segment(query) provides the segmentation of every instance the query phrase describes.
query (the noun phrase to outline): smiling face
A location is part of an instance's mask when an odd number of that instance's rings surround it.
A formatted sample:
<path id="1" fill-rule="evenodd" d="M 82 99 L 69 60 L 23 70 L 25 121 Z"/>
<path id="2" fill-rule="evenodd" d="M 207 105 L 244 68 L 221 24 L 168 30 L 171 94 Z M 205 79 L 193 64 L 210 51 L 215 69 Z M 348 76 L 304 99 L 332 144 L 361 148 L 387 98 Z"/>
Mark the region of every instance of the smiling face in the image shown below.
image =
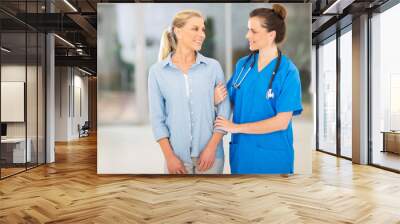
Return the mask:
<path id="1" fill-rule="evenodd" d="M 183 47 L 188 48 L 195 51 L 199 51 L 201 48 L 205 38 L 205 30 L 204 19 L 200 17 L 191 17 L 191 18 L 187 20 L 184 26 L 180 28 L 174 28 L 174 31 L 178 40 L 178 45 L 182 45 Z"/>
<path id="2" fill-rule="evenodd" d="M 248 31 L 246 35 L 247 40 L 248 39 L 249 43 L 249 47 L 251 51 L 255 51 L 264 48 L 273 44 L 275 40 L 276 32 L 274 31 L 268 32 L 266 28 L 262 26 L 262 18 L 258 17 L 250 17 L 248 21 Z"/>

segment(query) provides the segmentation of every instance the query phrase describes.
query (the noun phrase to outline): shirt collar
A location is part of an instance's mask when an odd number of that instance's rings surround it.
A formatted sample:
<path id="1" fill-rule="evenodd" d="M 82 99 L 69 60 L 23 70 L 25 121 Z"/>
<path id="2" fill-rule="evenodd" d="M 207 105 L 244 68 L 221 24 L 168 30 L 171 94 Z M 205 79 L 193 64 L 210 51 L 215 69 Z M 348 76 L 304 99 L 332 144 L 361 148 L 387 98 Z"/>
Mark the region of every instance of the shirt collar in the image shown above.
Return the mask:
<path id="1" fill-rule="evenodd" d="M 197 52 L 196 55 L 196 60 L 194 64 L 197 65 L 202 63 L 207 64 L 207 62 L 206 57 L 201 54 L 202 53 Z M 172 53 L 174 52 L 170 52 L 166 58 L 162 61 L 162 63 L 164 67 L 168 65 L 170 66 L 173 65 L 172 60 Z"/>

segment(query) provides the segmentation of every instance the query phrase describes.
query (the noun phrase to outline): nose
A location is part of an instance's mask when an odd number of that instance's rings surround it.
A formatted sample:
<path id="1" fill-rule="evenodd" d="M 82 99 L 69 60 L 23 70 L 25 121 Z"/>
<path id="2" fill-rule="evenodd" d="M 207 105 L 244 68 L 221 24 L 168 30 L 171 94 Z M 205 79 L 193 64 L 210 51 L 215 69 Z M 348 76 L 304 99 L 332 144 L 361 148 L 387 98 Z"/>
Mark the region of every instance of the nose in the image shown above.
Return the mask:
<path id="1" fill-rule="evenodd" d="M 205 36 L 206 36 L 204 31 L 200 31 L 199 36 L 203 38 L 204 40 Z"/>
<path id="2" fill-rule="evenodd" d="M 250 32 L 249 30 L 246 34 L 246 39 L 249 40 L 250 38 Z"/>

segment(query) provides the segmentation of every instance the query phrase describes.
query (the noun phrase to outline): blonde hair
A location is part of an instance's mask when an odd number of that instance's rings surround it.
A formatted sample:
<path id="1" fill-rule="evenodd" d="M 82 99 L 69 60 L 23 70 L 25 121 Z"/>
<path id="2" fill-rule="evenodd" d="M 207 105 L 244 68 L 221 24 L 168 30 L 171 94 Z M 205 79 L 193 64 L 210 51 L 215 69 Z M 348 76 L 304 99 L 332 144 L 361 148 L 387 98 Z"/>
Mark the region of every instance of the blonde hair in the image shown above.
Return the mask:
<path id="1" fill-rule="evenodd" d="M 174 32 L 174 27 L 179 28 L 183 27 L 190 18 L 194 17 L 198 17 L 203 18 L 203 17 L 200 12 L 193 10 L 185 10 L 178 12 L 174 17 L 172 22 L 172 26 L 164 30 L 164 31 L 161 38 L 159 54 L 158 58 L 160 62 L 161 61 L 164 60 L 169 54 L 171 52 L 175 51 L 177 46 L 177 40 L 176 36 Z"/>

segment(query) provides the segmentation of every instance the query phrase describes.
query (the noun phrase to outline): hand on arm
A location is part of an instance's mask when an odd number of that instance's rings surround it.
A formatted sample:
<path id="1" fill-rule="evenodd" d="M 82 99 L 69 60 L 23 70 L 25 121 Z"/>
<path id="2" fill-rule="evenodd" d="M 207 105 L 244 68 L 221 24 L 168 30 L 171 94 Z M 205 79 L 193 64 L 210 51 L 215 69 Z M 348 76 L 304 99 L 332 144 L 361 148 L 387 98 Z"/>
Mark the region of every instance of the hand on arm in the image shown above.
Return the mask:
<path id="1" fill-rule="evenodd" d="M 282 112 L 271 118 L 255 122 L 246 123 L 240 124 L 236 124 L 222 117 L 217 117 L 216 121 L 214 126 L 228 132 L 235 133 L 258 134 L 264 134 L 273 132 L 277 131 L 286 130 L 290 121 L 292 117 L 292 112 Z"/>
<path id="2" fill-rule="evenodd" d="M 219 105 L 222 101 L 224 101 L 228 94 L 227 90 L 223 83 L 219 82 L 217 86 L 215 87 L 214 92 L 214 104 L 215 106 Z"/>

